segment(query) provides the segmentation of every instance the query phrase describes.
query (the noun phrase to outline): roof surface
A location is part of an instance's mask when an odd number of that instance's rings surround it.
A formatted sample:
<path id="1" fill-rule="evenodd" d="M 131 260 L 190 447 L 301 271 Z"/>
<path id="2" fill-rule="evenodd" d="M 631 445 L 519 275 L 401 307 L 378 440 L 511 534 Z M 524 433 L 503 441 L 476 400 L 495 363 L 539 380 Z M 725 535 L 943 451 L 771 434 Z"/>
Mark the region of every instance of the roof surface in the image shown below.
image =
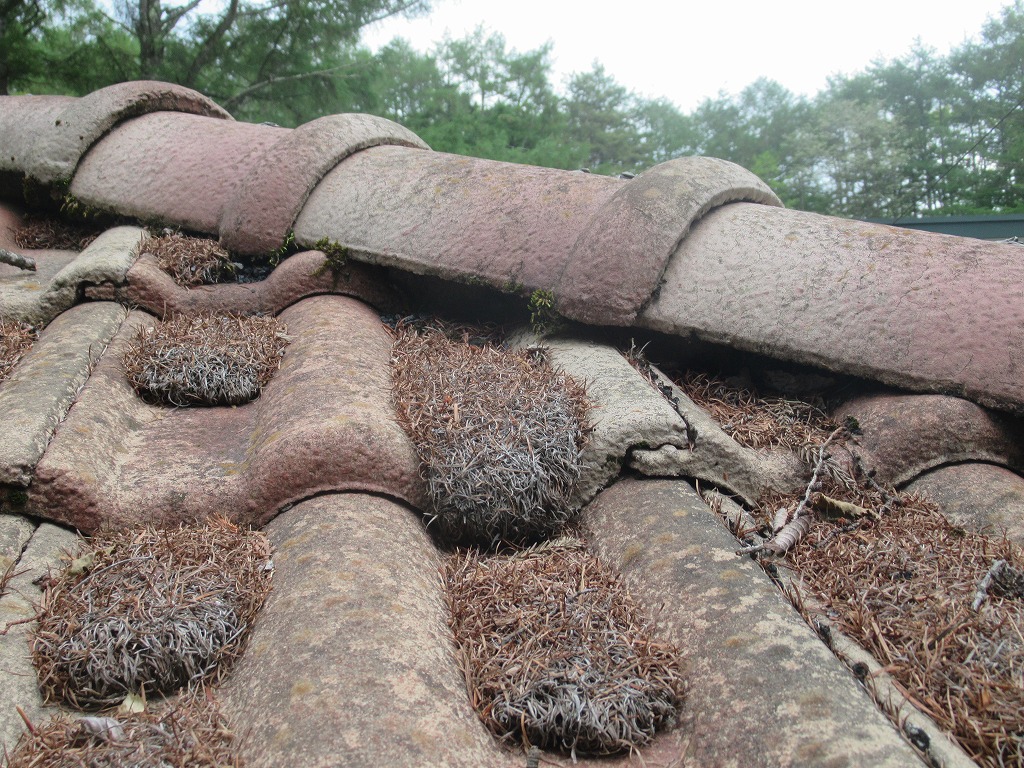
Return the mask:
<path id="1" fill-rule="evenodd" d="M 747 448 L 657 367 L 647 377 L 624 357 L 620 342 L 631 334 L 673 350 L 699 343 L 748 355 L 757 375 L 838 381 L 829 416 L 856 419 L 860 433 L 835 453 L 884 485 L 925 492 L 965 530 L 1000 530 L 1024 545 L 1024 294 L 1024 261 L 1018 248 L 785 210 L 766 184 L 737 166 L 711 158 L 674 159 L 629 181 L 434 153 L 404 127 L 365 115 L 334 115 L 294 129 L 239 123 L 199 93 L 160 83 L 126 83 L 81 97 L 0 97 L 0 248 L 34 258 L 34 273 L 0 263 L 0 317 L 34 324 L 39 337 L 0 389 L 0 571 L 12 563 L 15 576 L 0 600 L 0 625 L 15 621 L 0 638 L 0 741 L 11 751 L 24 726 L 47 718 L 27 649 L 42 576 L 77 546 L 76 531 L 178 524 L 219 515 L 265 530 L 273 548 L 274 586 L 241 659 L 217 692 L 248 765 L 515 766 L 527 757 L 495 740 L 474 713 L 450 634 L 439 571 L 449 553 L 423 525 L 430 503 L 416 447 L 399 422 L 391 395 L 393 338 L 381 315 L 419 313 L 425 304 L 482 322 L 505 319 L 498 309 L 548 295 L 565 323 L 543 342 L 553 364 L 587 385 L 594 421 L 574 499 L 591 548 L 615 568 L 686 662 L 688 688 L 680 721 L 637 754 L 579 763 L 720 766 L 973 764 L 862 650 L 835 639 L 827 646 L 754 559 L 734 555 L 740 545 L 711 505 L 737 513 L 771 493 L 803 493 L 811 468 L 790 447 Z M 256 401 L 237 407 L 171 408 L 141 399 L 125 378 L 121 360 L 137 333 L 175 313 L 277 314 L 291 339 L 279 369 Z M 216 238 L 237 258 L 285 256 L 263 281 L 182 288 L 139 245 L 163 226 Z M 108 227 L 82 250 L 26 250 L 14 238 L 25 217 L 55 200 L 71 210 L 136 222 Z M 881 708 L 848 668 L 873 663 L 869 687 Z M 547 763 L 570 764 L 565 754 L 545 753 Z M 542 343 L 526 329 L 514 344 Z"/>

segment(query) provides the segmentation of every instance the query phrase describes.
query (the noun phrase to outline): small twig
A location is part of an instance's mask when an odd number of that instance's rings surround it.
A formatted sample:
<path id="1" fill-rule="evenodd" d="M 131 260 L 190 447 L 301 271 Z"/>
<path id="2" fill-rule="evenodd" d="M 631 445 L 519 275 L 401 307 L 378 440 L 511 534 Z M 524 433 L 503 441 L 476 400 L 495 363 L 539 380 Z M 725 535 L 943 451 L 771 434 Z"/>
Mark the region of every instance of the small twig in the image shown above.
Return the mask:
<path id="1" fill-rule="evenodd" d="M 971 607 L 973 611 L 977 612 L 982 604 L 988 596 L 988 591 L 991 585 L 993 578 L 998 571 L 1006 565 L 1006 561 L 1002 559 L 998 559 L 993 564 L 978 585 L 973 602 Z"/>
<path id="2" fill-rule="evenodd" d="M 5 263 L 24 270 L 32 271 L 36 271 L 37 268 L 35 260 L 29 257 L 18 254 L 0 247 L 0 263 Z"/>

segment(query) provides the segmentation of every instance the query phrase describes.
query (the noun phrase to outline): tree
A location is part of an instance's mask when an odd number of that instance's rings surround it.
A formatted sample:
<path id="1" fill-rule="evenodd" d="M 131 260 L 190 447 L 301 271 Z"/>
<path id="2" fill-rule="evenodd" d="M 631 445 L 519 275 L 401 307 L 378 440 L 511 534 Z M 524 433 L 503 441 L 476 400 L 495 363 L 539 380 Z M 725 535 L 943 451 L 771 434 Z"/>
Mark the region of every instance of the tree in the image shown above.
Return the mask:
<path id="1" fill-rule="evenodd" d="M 641 170 L 643 165 L 643 142 L 638 123 L 638 98 L 608 75 L 601 63 L 595 62 L 590 72 L 575 73 L 569 82 L 566 106 L 569 136 L 588 149 L 588 166 L 593 172 L 612 173 Z"/>

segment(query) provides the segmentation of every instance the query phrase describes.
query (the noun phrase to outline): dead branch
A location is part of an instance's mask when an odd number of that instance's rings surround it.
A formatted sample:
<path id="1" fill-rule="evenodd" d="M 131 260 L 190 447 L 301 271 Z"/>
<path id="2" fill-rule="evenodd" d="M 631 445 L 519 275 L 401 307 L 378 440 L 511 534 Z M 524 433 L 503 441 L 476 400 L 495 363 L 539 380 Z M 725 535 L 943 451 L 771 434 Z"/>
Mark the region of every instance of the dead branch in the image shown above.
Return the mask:
<path id="1" fill-rule="evenodd" d="M 5 263 L 24 270 L 32 271 L 36 271 L 37 267 L 34 259 L 13 252 L 6 249 L 0 248 L 0 263 Z"/>

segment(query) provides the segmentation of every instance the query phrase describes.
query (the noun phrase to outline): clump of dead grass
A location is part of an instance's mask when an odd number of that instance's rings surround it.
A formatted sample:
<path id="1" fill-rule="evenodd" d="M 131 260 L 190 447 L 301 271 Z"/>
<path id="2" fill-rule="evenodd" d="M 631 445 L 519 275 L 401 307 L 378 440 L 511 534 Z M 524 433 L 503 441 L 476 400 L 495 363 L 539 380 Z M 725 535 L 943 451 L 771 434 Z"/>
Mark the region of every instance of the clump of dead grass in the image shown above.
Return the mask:
<path id="1" fill-rule="evenodd" d="M 472 551 L 452 555 L 444 570 L 451 627 L 457 642 L 473 705 L 484 723 L 500 739 L 575 753 L 613 754 L 645 745 L 677 716 L 686 688 L 677 650 L 654 638 L 655 630 L 616 575 L 577 540 L 561 539 L 512 554 L 484 556 Z"/>
<path id="2" fill-rule="evenodd" d="M 920 709 L 953 734 L 965 751 L 982 766 L 1024 766 L 1024 595 L 1006 586 L 1024 567 L 1024 552 L 1005 539 L 995 539 L 955 527 L 927 499 L 874 486 L 859 488 L 832 483 L 825 492 L 868 513 L 815 521 L 808 536 L 788 553 L 785 563 L 799 574 L 794 593 L 799 606 L 801 592 L 810 593 L 842 630 L 873 654 Z M 996 583 L 983 595 L 979 586 L 993 569 Z M 788 500 L 775 498 L 766 501 L 768 508 Z"/>
<path id="3" fill-rule="evenodd" d="M 171 232 L 166 234 L 145 240 L 140 249 L 140 255 L 150 254 L 156 258 L 161 269 L 167 272 L 178 285 L 187 288 L 220 282 L 234 275 L 236 268 L 228 252 L 212 239 L 192 237 L 179 233 Z"/>
<path id="4" fill-rule="evenodd" d="M 244 316 L 228 314 L 175 315 L 152 327 L 142 327 L 124 354 L 123 361 L 128 380 L 140 394 L 174 406 L 203 405 L 239 405 L 255 399 L 279 367 L 288 339 L 285 326 L 274 316 Z"/>
<path id="5" fill-rule="evenodd" d="M 243 765 L 234 743 L 234 736 L 214 700 L 205 691 L 198 691 L 193 695 L 184 697 L 173 705 L 152 711 L 114 717 L 74 719 L 61 715 L 42 725 L 35 725 L 22 736 L 9 759 L 9 768 L 70 768 L 74 766 L 89 766 L 93 768 L 220 768 Z"/>
<path id="6" fill-rule="evenodd" d="M 19 248 L 81 251 L 94 241 L 101 231 L 96 227 L 71 223 L 57 218 L 32 215 L 25 215 L 21 225 L 14 232 L 14 239 Z"/>
<path id="7" fill-rule="evenodd" d="M 821 444 L 836 426 L 820 406 L 796 399 L 762 396 L 752 389 L 731 386 L 722 379 L 703 373 L 688 371 L 675 382 L 691 400 L 704 409 L 717 421 L 724 431 L 740 444 L 754 449 L 776 447 L 782 447 L 797 450 L 809 445 Z"/>
<path id="8" fill-rule="evenodd" d="M 399 419 L 417 447 L 432 504 L 430 524 L 449 540 L 490 544 L 499 540 L 518 541 L 540 538 L 559 530 L 573 515 L 572 497 L 581 472 L 581 455 L 588 432 L 588 403 L 583 385 L 551 366 L 542 350 L 508 350 L 484 338 L 477 345 L 454 340 L 439 328 L 416 329 L 404 325 L 397 328 L 393 360 L 393 395 Z"/>
<path id="9" fill-rule="evenodd" d="M 243 648 L 250 628 L 270 588 L 269 545 L 263 533 L 242 530 L 223 519 L 204 524 L 162 530 L 151 528 L 104 533 L 88 541 L 61 576 L 51 581 L 45 591 L 32 644 L 33 661 L 37 669 L 40 688 L 47 702 L 66 702 L 80 709 L 96 709 L 116 704 L 132 693 L 168 694 L 203 681 L 218 681 Z"/>
<path id="10" fill-rule="evenodd" d="M 4 381 L 10 374 L 14 367 L 22 357 L 31 347 L 37 337 L 36 329 L 29 324 L 17 321 L 0 319 L 0 382 Z"/>

